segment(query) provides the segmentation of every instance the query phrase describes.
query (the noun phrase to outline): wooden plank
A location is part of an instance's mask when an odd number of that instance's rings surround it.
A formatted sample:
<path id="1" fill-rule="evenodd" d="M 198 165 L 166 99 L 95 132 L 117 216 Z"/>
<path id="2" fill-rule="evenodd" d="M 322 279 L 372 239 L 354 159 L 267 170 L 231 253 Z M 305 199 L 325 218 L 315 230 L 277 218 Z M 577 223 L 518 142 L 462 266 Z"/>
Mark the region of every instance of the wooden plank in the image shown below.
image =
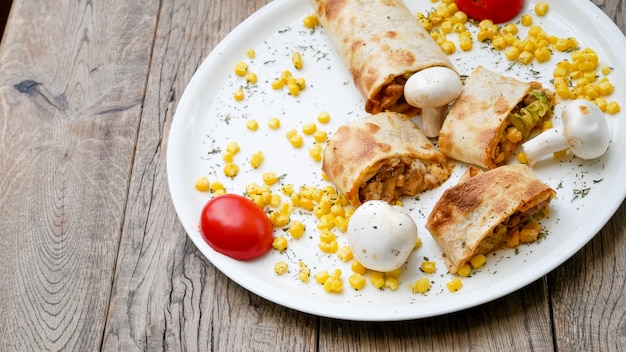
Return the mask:
<path id="1" fill-rule="evenodd" d="M 139 136 L 130 186 L 129 196 L 109 316 L 102 350 L 140 351 L 144 350 L 233 351 L 243 350 L 282 351 L 286 346 L 297 351 L 312 351 L 316 345 L 317 318 L 292 311 L 269 302 L 241 288 L 215 269 L 202 255 L 188 238 L 178 220 L 169 196 L 166 175 L 166 140 L 175 105 L 194 72 L 215 45 L 237 25 L 269 0 L 255 2 L 246 0 L 226 1 L 171 0 L 162 2 Z"/>
<path id="2" fill-rule="evenodd" d="M 626 335 L 624 328 L 626 321 L 626 301 L 623 296 L 626 291 L 626 236 L 626 202 L 624 202 L 612 219 L 593 240 L 563 266 L 556 269 L 550 276 L 550 292 L 552 296 L 554 327 L 557 349 L 564 351 L 622 351 L 626 343 Z"/>
<path id="3" fill-rule="evenodd" d="M 135 3 L 104 1 L 93 2 L 75 1 L 36 2 L 15 0 L 0 52 L 0 204 L 3 214 L 0 221 L 0 292 L 3 321 L 0 325 L 0 350 L 36 351 L 41 350 L 66 350 L 87 351 L 99 349 L 107 311 L 122 224 L 148 66 L 152 45 L 158 1 Z"/>
<path id="4" fill-rule="evenodd" d="M 464 351 L 472 350 L 483 351 L 547 351 L 553 349 L 549 308 L 547 304 L 547 292 L 544 280 L 540 279 L 527 287 L 493 302 L 460 312 L 427 319 L 401 322 L 361 323 L 346 323 L 341 321 L 322 319 L 319 344 L 321 351 Z"/>

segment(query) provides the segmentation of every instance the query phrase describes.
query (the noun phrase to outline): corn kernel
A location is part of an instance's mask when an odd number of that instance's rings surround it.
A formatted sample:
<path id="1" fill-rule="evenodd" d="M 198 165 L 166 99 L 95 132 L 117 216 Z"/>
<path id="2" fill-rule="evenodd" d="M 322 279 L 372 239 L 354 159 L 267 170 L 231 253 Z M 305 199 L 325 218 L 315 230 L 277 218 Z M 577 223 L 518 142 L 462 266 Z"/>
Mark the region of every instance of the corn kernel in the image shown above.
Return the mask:
<path id="1" fill-rule="evenodd" d="M 384 286 L 385 282 L 384 273 L 376 271 L 372 271 L 370 274 L 370 282 L 373 286 L 377 288 L 381 288 Z"/>
<path id="2" fill-rule="evenodd" d="M 226 151 L 233 154 L 233 155 L 238 153 L 240 150 L 240 146 L 238 143 L 238 142 L 233 141 L 228 144 L 226 148 Z"/>
<path id="3" fill-rule="evenodd" d="M 272 243 L 272 247 L 276 250 L 280 251 L 281 252 L 285 250 L 288 246 L 288 240 L 283 236 L 278 236 L 280 237 L 275 237 Z"/>
<path id="4" fill-rule="evenodd" d="M 357 273 L 363 275 L 367 272 L 367 268 L 364 267 L 359 261 L 355 260 L 353 260 L 351 264 L 351 270 L 355 273 Z"/>
<path id="5" fill-rule="evenodd" d="M 239 76 L 244 77 L 248 71 L 248 66 L 245 62 L 241 61 L 235 64 L 235 74 Z"/>
<path id="6" fill-rule="evenodd" d="M 302 127 L 302 132 L 306 135 L 310 135 L 316 132 L 317 128 L 316 124 L 312 122 L 308 122 L 310 123 L 305 123 Z"/>
<path id="7" fill-rule="evenodd" d="M 233 177 L 237 175 L 239 171 L 239 166 L 236 164 L 232 162 L 227 162 L 225 165 L 223 170 L 225 175 L 229 177 Z"/>
<path id="8" fill-rule="evenodd" d="M 262 174 L 262 178 L 263 180 L 266 185 L 271 185 L 275 184 L 278 180 L 278 179 L 275 172 L 266 172 Z"/>
<path id="9" fill-rule="evenodd" d="M 303 66 L 302 56 L 301 53 L 297 52 L 294 52 L 291 57 L 292 63 L 296 69 L 300 70 Z"/>
<path id="10" fill-rule="evenodd" d="M 295 220 L 292 220 L 290 224 L 289 229 L 289 233 L 294 239 L 298 239 L 302 237 L 304 233 L 305 229 L 305 227 L 303 223 L 299 221 Z"/>
<path id="11" fill-rule="evenodd" d="M 459 38 L 459 45 L 460 49 L 464 51 L 468 51 L 472 49 L 473 47 L 473 43 L 471 39 L 472 38 L 460 37 Z"/>
<path id="12" fill-rule="evenodd" d="M 316 27 L 319 23 L 319 22 L 318 18 L 314 15 L 312 14 L 308 14 L 310 15 L 305 16 L 303 20 L 303 24 L 305 28 L 312 29 Z"/>
<path id="13" fill-rule="evenodd" d="M 608 75 L 612 72 L 613 68 L 609 66 L 603 66 L 601 69 L 602 74 L 604 75 Z"/>
<path id="14" fill-rule="evenodd" d="M 393 277 L 386 277 L 385 279 L 384 286 L 394 291 L 398 288 L 399 284 L 397 279 Z"/>
<path id="15" fill-rule="evenodd" d="M 344 262 L 353 259 L 353 254 L 349 246 L 343 246 L 338 250 L 337 255 L 340 260 Z"/>
<path id="16" fill-rule="evenodd" d="M 509 47 L 505 52 L 505 56 L 509 61 L 513 61 L 518 59 L 520 54 L 520 50 L 516 47 L 512 46 L 513 47 Z"/>
<path id="17" fill-rule="evenodd" d="M 250 48 L 246 50 L 246 56 L 250 59 L 254 59 L 256 57 L 256 53 L 254 49 Z"/>
<path id="18" fill-rule="evenodd" d="M 284 261 L 280 261 L 275 264 L 274 269 L 275 273 L 276 273 L 279 275 L 281 275 L 287 272 L 288 268 L 288 264 Z"/>
<path id="19" fill-rule="evenodd" d="M 616 114 L 621 111 L 620 106 L 616 101 L 610 101 L 607 106 L 606 108 L 606 112 L 610 114 Z"/>
<path id="20" fill-rule="evenodd" d="M 320 242 L 318 243 L 318 247 L 322 252 L 329 253 L 336 253 L 338 250 L 338 245 L 337 241 L 333 240 L 334 241 L 326 242 Z"/>
<path id="21" fill-rule="evenodd" d="M 251 167 L 256 169 L 256 168 L 260 167 L 260 166 L 264 160 L 264 155 L 262 151 L 259 151 L 259 152 L 252 154 L 250 158 L 250 163 Z"/>
<path id="22" fill-rule="evenodd" d="M 456 47 L 453 41 L 445 41 L 442 45 L 441 43 L 441 47 L 445 54 L 449 55 L 454 53 L 456 51 Z"/>
<path id="23" fill-rule="evenodd" d="M 317 142 L 322 143 L 327 141 L 328 136 L 326 131 L 318 130 L 316 130 L 313 134 L 314 140 Z"/>
<path id="24" fill-rule="evenodd" d="M 256 120 L 252 119 L 251 119 L 246 122 L 246 127 L 248 130 L 255 131 L 258 129 L 258 123 Z"/>
<path id="25" fill-rule="evenodd" d="M 478 254 L 476 255 L 470 259 L 470 263 L 472 267 L 472 268 L 477 269 L 483 266 L 486 262 L 486 257 L 482 254 Z"/>
<path id="26" fill-rule="evenodd" d="M 365 278 L 360 274 L 355 272 L 349 276 L 348 283 L 349 281 L 350 286 L 356 290 L 360 290 L 361 289 L 365 286 L 366 282 Z"/>
<path id="27" fill-rule="evenodd" d="M 281 123 L 279 119 L 275 117 L 273 117 L 268 120 L 268 126 L 272 129 L 277 129 L 280 127 Z"/>
<path id="28" fill-rule="evenodd" d="M 204 192 L 208 192 L 210 189 L 210 184 L 209 180 L 207 176 L 201 176 L 196 180 L 195 184 L 195 188 L 199 191 Z"/>
<path id="29" fill-rule="evenodd" d="M 397 278 L 401 275 L 402 271 L 402 268 L 398 268 L 388 272 L 385 272 L 385 276 L 388 278 Z"/>
<path id="30" fill-rule="evenodd" d="M 453 278 L 452 280 L 446 283 L 446 286 L 450 292 L 455 292 L 461 289 L 462 285 L 462 281 L 458 278 Z"/>
<path id="31" fill-rule="evenodd" d="M 287 88 L 289 92 L 290 95 L 294 96 L 298 96 L 301 90 L 300 86 L 294 82 L 292 83 L 288 83 Z"/>
<path id="32" fill-rule="evenodd" d="M 305 283 L 308 283 L 310 276 L 310 270 L 306 264 L 304 262 L 300 261 L 299 264 L 300 270 L 298 274 L 298 279 Z"/>
<path id="33" fill-rule="evenodd" d="M 431 287 L 431 283 L 429 279 L 427 278 L 423 278 L 419 279 L 413 284 L 411 288 L 413 293 L 421 293 L 423 294 L 429 291 Z"/>
<path id="34" fill-rule="evenodd" d="M 217 181 L 216 181 L 211 184 L 211 191 L 215 193 L 216 192 L 223 191 L 225 190 L 224 186 L 221 182 Z"/>
<path id="35" fill-rule="evenodd" d="M 423 261 L 421 264 L 420 268 L 422 272 L 427 273 L 432 273 L 436 272 L 436 263 L 432 261 Z"/>
<path id="36" fill-rule="evenodd" d="M 245 97 L 245 96 L 244 92 L 242 88 L 238 88 L 234 90 L 233 97 L 235 101 L 242 101 Z"/>
<path id="37" fill-rule="evenodd" d="M 285 83 L 280 79 L 276 79 L 271 82 L 271 86 L 274 90 L 278 90 L 282 88 L 284 88 L 283 87 Z"/>
<path id="38" fill-rule="evenodd" d="M 468 277 L 470 276 L 472 271 L 472 267 L 469 264 L 465 263 L 458 269 L 457 274 L 462 277 Z"/>
<path id="39" fill-rule="evenodd" d="M 330 120 L 330 114 L 327 112 L 323 111 L 319 113 L 317 117 L 318 122 L 325 124 L 329 122 Z"/>
<path id="40" fill-rule="evenodd" d="M 298 134 L 295 135 L 288 139 L 290 143 L 293 147 L 298 148 L 303 146 L 304 141 L 302 136 Z"/>
<path id="41" fill-rule="evenodd" d="M 256 73 L 250 72 L 248 72 L 245 76 L 246 81 L 253 84 L 257 82 L 258 81 L 258 77 L 257 77 Z"/>
<path id="42" fill-rule="evenodd" d="M 534 11 L 535 9 L 535 13 L 539 16 L 543 16 L 548 12 L 549 6 L 546 2 L 538 2 L 535 6 Z"/>
<path id="43" fill-rule="evenodd" d="M 323 271 L 318 272 L 314 275 L 315 281 L 319 284 L 324 284 L 325 281 L 330 277 L 329 273 L 325 270 L 321 270 Z"/>
<path id="44" fill-rule="evenodd" d="M 524 64 L 528 64 L 533 60 L 534 56 L 531 52 L 527 51 L 522 51 L 519 56 L 517 60 L 521 63 Z"/>
<path id="45" fill-rule="evenodd" d="M 273 207 L 277 207 L 281 204 L 282 200 L 279 194 L 271 194 L 268 192 L 266 193 L 270 195 L 269 206 Z"/>
<path id="46" fill-rule="evenodd" d="M 519 162 L 523 164 L 527 164 L 528 162 L 528 161 L 527 157 L 525 153 L 519 152 L 516 157 L 518 161 Z"/>
<path id="47" fill-rule="evenodd" d="M 521 24 L 524 26 L 530 26 L 533 22 L 533 20 L 531 16 L 527 14 L 523 14 L 521 18 Z"/>
<path id="48" fill-rule="evenodd" d="M 328 279 L 324 282 L 323 287 L 324 285 L 324 290 L 330 293 L 337 293 L 342 291 L 343 287 L 342 280 L 341 282 L 340 278 L 336 277 L 333 275 Z"/>

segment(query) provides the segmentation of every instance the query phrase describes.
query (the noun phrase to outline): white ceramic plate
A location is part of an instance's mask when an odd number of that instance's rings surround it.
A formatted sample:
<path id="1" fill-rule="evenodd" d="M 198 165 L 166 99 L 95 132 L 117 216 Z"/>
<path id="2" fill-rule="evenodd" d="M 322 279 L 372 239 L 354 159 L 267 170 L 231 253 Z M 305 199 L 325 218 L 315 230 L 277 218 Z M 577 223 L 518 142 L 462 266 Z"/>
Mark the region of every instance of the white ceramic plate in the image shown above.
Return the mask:
<path id="1" fill-rule="evenodd" d="M 291 217 L 307 223 L 307 234 L 298 240 L 292 240 L 284 254 L 273 250 L 255 261 L 237 261 L 215 252 L 203 240 L 198 230 L 199 212 L 211 195 L 194 190 L 194 182 L 199 176 L 207 175 L 211 181 L 220 181 L 233 193 L 244 193 L 244 186 L 252 182 L 262 183 L 261 174 L 268 170 L 284 176 L 281 183 L 322 186 L 328 184 L 321 179 L 320 163 L 312 160 L 307 153 L 314 140 L 306 135 L 304 148 L 296 149 L 288 144 L 284 134 L 291 128 L 300 129 L 305 122 L 315 122 L 318 112 L 328 111 L 332 122 L 317 127 L 332 134 L 340 125 L 365 115 L 362 98 L 354 86 L 350 76 L 321 27 L 313 31 L 303 27 L 302 18 L 313 11 L 306 0 L 275 0 L 247 19 L 223 40 L 206 59 L 191 80 L 178 105 L 169 138 L 167 152 L 169 187 L 176 211 L 189 236 L 206 258 L 231 279 L 250 291 L 278 304 L 315 315 L 353 320 L 376 321 L 423 318 L 461 310 L 493 300 L 523 287 L 551 271 L 583 247 L 611 217 L 626 196 L 626 166 L 622 152 L 626 147 L 626 112 L 607 116 L 613 137 L 609 150 L 601 159 L 587 162 L 572 158 L 543 162 L 535 167 L 536 175 L 557 190 L 558 196 L 552 204 L 552 215 L 542 223 L 548 230 L 546 236 L 537 243 L 520 247 L 518 251 L 502 250 L 489 256 L 486 266 L 469 278 L 463 279 L 463 289 L 451 294 L 444 285 L 453 277 L 445 270 L 440 251 L 424 227 L 425 218 L 444 189 L 456 183 L 465 166 L 457 165 L 454 175 L 440 188 L 420 195 L 418 202 L 408 198 L 405 202 L 417 224 L 424 245 L 412 254 L 400 279 L 400 286 L 396 291 L 375 289 L 369 282 L 363 290 L 355 291 L 346 283 L 351 269 L 332 255 L 326 255 L 317 250 L 318 236 L 313 216 L 297 212 Z M 610 98 L 626 109 L 626 63 L 621 55 L 626 49 L 626 40 L 620 31 L 592 2 L 583 0 L 553 0 L 547 17 L 533 15 L 534 1 L 528 1 L 522 13 L 528 13 L 550 34 L 560 37 L 576 36 L 581 46 L 596 49 L 602 64 L 614 68 L 609 77 L 616 87 Z M 474 50 L 466 53 L 460 52 L 450 57 L 460 72 L 468 75 L 478 63 L 492 70 L 524 80 L 539 80 L 548 87 L 555 63 L 569 55 L 556 53 L 551 62 L 529 66 L 511 65 L 501 54 L 475 42 Z M 313 272 L 338 268 L 343 270 L 344 289 L 342 294 L 330 294 L 312 280 L 306 284 L 297 279 L 298 263 L 302 259 Z M 297 98 L 272 89 L 269 83 L 286 69 L 307 80 L 307 88 Z M 236 141 L 242 146 L 234 161 L 241 166 L 240 174 L 232 180 L 223 175 L 221 153 L 229 141 Z M 254 85 L 246 85 L 245 81 L 233 73 L 237 61 L 245 61 L 260 80 Z M 408 284 L 426 275 L 434 283 L 427 294 L 412 294 Z M 406 0 L 411 11 L 431 11 L 435 5 L 426 0 Z M 422 273 L 418 266 L 425 256 L 437 262 L 438 272 L 429 275 Z M 262 150 L 267 158 L 260 169 L 254 170 L 249 166 L 250 155 Z M 300 71 L 293 69 L 290 58 L 293 51 L 302 52 L 305 67 Z M 275 275 L 273 266 L 279 260 L 288 261 L 290 271 L 282 276 Z M 270 130 L 265 123 L 269 117 L 278 117 L 283 125 L 277 130 Z M 245 87 L 246 98 L 239 103 L 231 95 L 239 86 Z M 261 127 L 254 133 L 244 127 L 247 119 L 256 119 Z M 256 51 L 256 59 L 248 59 L 245 52 L 249 47 Z M 586 197 L 574 197 L 579 190 L 586 190 Z M 340 243 L 345 244 L 345 237 L 339 232 Z M 560 104 L 554 123 L 558 125 Z"/>

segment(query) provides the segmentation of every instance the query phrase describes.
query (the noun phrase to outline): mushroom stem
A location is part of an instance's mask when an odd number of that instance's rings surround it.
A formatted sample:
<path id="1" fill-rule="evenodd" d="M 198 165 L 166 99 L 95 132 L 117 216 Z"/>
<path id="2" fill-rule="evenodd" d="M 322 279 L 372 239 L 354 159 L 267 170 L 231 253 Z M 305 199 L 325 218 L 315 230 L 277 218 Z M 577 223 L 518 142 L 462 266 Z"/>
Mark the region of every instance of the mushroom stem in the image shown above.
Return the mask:
<path id="1" fill-rule="evenodd" d="M 423 108 L 421 113 L 422 117 L 423 131 L 426 136 L 430 138 L 438 137 L 440 130 L 445 119 L 445 114 L 448 107 L 449 106 L 445 105 L 440 107 Z"/>
<path id="2" fill-rule="evenodd" d="M 567 141 L 561 132 L 559 132 L 556 128 L 552 128 L 545 131 L 526 142 L 522 146 L 522 150 L 526 156 L 528 165 L 532 166 L 533 165 L 544 157 L 550 154 L 567 149 L 568 145 Z"/>

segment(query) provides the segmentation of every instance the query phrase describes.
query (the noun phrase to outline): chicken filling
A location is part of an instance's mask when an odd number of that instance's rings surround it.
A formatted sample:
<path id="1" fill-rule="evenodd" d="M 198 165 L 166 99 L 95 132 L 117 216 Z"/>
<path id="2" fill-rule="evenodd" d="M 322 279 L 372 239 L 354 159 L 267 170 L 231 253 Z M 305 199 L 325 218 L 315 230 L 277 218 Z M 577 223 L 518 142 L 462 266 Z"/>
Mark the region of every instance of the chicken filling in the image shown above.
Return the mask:
<path id="1" fill-rule="evenodd" d="M 408 113 L 416 109 L 407 103 L 404 98 L 404 86 L 408 78 L 404 76 L 396 76 L 393 81 L 381 88 L 369 107 L 373 114 L 385 111 L 389 111 L 403 113 Z"/>
<path id="2" fill-rule="evenodd" d="M 359 192 L 359 199 L 363 202 L 370 200 L 382 200 L 391 203 L 399 199 L 403 196 L 414 196 L 424 191 L 437 187 L 449 177 L 449 171 L 445 165 L 414 160 L 408 157 L 399 157 L 385 160 L 375 175 L 360 187 Z"/>
<path id="3" fill-rule="evenodd" d="M 492 234 L 484 238 L 478 246 L 477 253 L 486 254 L 503 247 L 514 248 L 521 244 L 533 242 L 537 240 L 542 231 L 540 226 L 538 220 L 545 216 L 547 212 L 549 199 L 525 212 L 517 212 L 508 218 L 505 222 L 498 225 L 494 228 Z"/>

